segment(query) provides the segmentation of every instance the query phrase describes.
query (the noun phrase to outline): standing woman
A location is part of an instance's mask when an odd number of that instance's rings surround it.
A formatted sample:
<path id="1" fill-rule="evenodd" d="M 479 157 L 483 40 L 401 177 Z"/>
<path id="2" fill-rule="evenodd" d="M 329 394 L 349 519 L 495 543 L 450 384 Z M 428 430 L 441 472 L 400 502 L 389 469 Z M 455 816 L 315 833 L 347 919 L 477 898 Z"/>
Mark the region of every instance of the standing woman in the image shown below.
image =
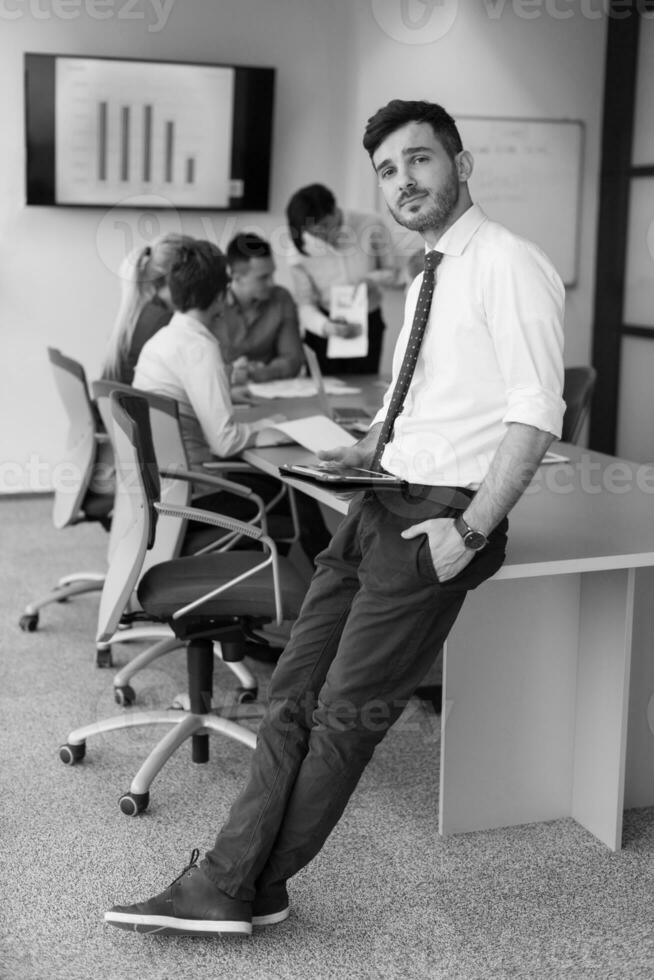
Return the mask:
<path id="1" fill-rule="evenodd" d="M 195 241 L 192 237 L 176 233 L 166 233 L 126 256 L 119 270 L 122 288 L 121 304 L 107 345 L 101 378 L 127 384 L 132 384 L 136 362 L 145 343 L 162 327 L 168 324 L 174 314 L 166 279 L 171 268 L 179 259 L 180 250 Z"/>
<path id="2" fill-rule="evenodd" d="M 294 247 L 288 259 L 305 342 L 316 352 L 322 371 L 326 373 L 378 373 L 381 358 L 384 323 L 381 313 L 381 285 L 396 285 L 398 276 L 389 233 L 377 215 L 351 211 L 345 213 L 339 208 L 331 191 L 322 184 L 312 184 L 300 189 L 291 197 L 286 210 L 289 231 Z M 356 285 L 366 282 L 368 299 L 368 352 L 365 357 L 346 359 L 330 359 L 327 355 L 328 336 L 347 337 L 355 336 L 356 327 L 329 318 L 331 287 L 335 285 Z"/>

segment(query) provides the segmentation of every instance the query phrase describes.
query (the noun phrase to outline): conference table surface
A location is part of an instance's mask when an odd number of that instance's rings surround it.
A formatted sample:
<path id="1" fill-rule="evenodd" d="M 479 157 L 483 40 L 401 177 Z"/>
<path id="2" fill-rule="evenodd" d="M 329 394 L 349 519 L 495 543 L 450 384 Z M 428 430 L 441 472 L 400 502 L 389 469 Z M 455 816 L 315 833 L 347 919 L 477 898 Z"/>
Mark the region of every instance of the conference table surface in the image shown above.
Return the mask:
<path id="1" fill-rule="evenodd" d="M 612 849 L 620 847 L 623 807 L 654 805 L 654 658 L 649 655 L 654 622 L 654 466 L 629 462 L 566 444 L 554 444 L 567 461 L 542 466 L 512 512 L 506 561 L 499 573 L 468 597 L 445 647 L 441 733 L 439 828 L 443 834 L 572 816 Z M 307 462 L 315 457 L 296 444 L 247 450 L 243 457 L 262 470 L 276 476 L 280 463 Z M 318 412 L 312 399 L 290 399 L 259 406 L 253 414 L 280 412 L 296 419 Z M 287 481 L 340 513 L 346 513 L 350 500 L 299 481 Z M 366 379 L 360 396 L 340 396 L 333 404 L 362 402 L 373 411 L 381 401 L 384 387 Z"/>

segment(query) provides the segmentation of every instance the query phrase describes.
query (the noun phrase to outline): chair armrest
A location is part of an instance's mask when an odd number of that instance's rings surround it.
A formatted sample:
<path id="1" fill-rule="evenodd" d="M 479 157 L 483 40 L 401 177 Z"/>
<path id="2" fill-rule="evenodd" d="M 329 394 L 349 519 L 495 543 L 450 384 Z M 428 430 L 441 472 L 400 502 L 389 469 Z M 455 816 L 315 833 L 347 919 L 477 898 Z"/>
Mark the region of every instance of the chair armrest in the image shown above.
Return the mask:
<path id="1" fill-rule="evenodd" d="M 201 465 L 208 470 L 230 470 L 236 472 L 252 472 L 253 468 L 251 465 L 243 461 L 237 460 L 219 460 L 218 459 L 205 462 Z"/>
<path id="2" fill-rule="evenodd" d="M 186 482 L 202 483 L 210 487 L 214 487 L 235 495 L 247 498 L 255 504 L 257 511 L 251 519 L 252 523 L 260 523 L 264 531 L 267 531 L 266 515 L 266 509 L 263 499 L 250 488 L 226 479 L 196 470 L 188 470 L 180 467 L 172 469 L 160 469 L 160 475 L 165 478 L 179 479 Z"/>
<path id="3" fill-rule="evenodd" d="M 243 522 L 236 518 L 195 507 L 167 503 L 155 502 L 154 506 L 159 513 L 166 516 L 173 516 L 195 521 L 213 526 L 217 526 L 267 544 L 270 542 L 272 549 L 276 547 L 272 539 L 259 527 Z"/>
<path id="4" fill-rule="evenodd" d="M 207 485 L 228 491 L 240 496 L 250 498 L 256 498 L 257 496 L 251 488 L 242 485 L 226 479 L 200 471 L 177 468 L 170 469 L 164 468 L 159 471 L 161 476 L 165 478 L 178 479 L 187 482 L 201 482 Z"/>

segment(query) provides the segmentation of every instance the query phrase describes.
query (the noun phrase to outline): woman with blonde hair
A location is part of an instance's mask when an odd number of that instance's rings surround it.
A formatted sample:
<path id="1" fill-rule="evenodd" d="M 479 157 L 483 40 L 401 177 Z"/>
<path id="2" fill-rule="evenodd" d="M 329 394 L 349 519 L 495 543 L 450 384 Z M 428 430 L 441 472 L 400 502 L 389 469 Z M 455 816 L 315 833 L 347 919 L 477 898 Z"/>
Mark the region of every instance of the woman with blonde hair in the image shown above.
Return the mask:
<path id="1" fill-rule="evenodd" d="M 119 271 L 122 288 L 121 302 L 107 346 L 102 371 L 102 378 L 128 384 L 132 383 L 136 362 L 145 343 L 172 318 L 173 310 L 166 280 L 172 266 L 178 261 L 181 249 L 194 242 L 191 236 L 175 233 L 165 233 L 144 246 L 134 250 L 124 259 Z"/>

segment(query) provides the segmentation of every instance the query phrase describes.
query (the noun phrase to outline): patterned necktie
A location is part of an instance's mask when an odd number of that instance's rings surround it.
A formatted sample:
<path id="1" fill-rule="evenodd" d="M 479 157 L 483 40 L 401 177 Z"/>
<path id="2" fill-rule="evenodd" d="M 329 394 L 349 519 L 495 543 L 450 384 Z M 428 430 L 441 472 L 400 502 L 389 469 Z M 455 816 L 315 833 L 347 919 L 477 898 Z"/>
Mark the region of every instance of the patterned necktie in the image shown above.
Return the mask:
<path id="1" fill-rule="evenodd" d="M 380 433 L 370 469 L 378 472 L 381 468 L 381 460 L 386 444 L 392 440 L 395 421 L 402 409 L 413 376 L 429 315 L 435 284 L 435 271 L 443 256 L 440 252 L 433 250 L 425 255 L 425 268 L 409 337 L 398 377 Z"/>

